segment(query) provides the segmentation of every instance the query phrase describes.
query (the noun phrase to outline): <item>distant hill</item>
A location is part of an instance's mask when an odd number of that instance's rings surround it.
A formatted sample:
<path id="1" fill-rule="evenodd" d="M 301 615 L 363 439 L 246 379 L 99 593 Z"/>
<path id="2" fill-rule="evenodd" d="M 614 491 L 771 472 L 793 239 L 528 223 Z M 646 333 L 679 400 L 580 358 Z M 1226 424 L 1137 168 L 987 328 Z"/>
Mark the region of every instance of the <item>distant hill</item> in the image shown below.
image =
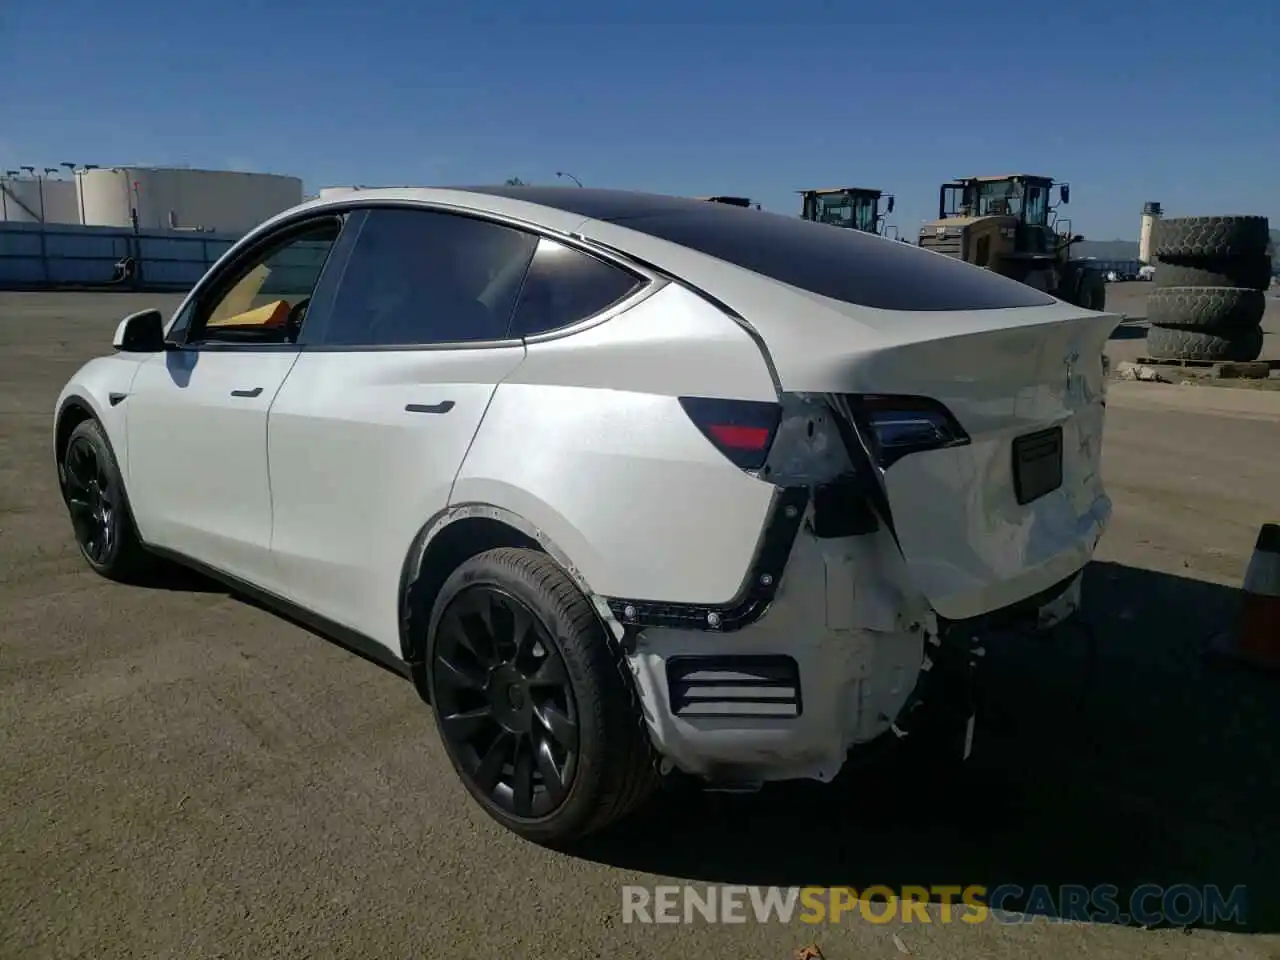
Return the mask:
<path id="1" fill-rule="evenodd" d="M 1135 241 L 1115 240 L 1104 241 L 1095 240 L 1088 240 L 1072 246 L 1072 257 L 1095 257 L 1099 259 L 1114 260 L 1137 259 L 1140 245 Z M 1272 249 L 1280 248 L 1280 230 L 1270 230 Z"/>
<path id="2" fill-rule="evenodd" d="M 1138 259 L 1139 245 L 1136 241 L 1114 240 L 1105 241 L 1095 240 L 1087 240 L 1072 246 L 1071 253 L 1072 257 L 1092 257 L 1105 260 L 1119 260 Z"/>

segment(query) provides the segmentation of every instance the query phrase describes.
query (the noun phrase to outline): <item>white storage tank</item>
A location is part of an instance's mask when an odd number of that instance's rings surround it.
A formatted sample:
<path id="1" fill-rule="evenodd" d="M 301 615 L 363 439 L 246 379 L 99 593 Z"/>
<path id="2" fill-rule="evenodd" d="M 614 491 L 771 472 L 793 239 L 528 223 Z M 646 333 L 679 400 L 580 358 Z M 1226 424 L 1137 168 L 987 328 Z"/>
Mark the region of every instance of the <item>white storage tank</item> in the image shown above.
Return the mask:
<path id="1" fill-rule="evenodd" d="M 1146 202 L 1143 207 L 1141 221 L 1139 245 L 1139 260 L 1144 265 L 1150 265 L 1152 261 L 1151 250 L 1158 224 L 1162 216 L 1162 208 L 1160 202 Z"/>
<path id="2" fill-rule="evenodd" d="M 176 229 L 242 233 L 280 212 L 302 202 L 302 182 L 299 178 L 269 174 L 165 168 L 116 167 L 85 170 L 78 178 L 86 225 L 130 227 L 135 209 L 139 229 Z"/>
<path id="3" fill-rule="evenodd" d="M 72 180 L 25 178 L 2 178 L 0 182 L 0 220 L 9 222 L 75 224 L 80 222 L 76 185 Z"/>

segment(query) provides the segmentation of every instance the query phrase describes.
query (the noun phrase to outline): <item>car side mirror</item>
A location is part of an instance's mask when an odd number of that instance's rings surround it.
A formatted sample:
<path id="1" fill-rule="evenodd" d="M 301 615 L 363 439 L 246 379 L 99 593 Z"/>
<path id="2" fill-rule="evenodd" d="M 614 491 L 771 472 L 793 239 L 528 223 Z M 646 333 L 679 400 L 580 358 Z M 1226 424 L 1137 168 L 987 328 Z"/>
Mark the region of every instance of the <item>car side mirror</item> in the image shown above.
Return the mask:
<path id="1" fill-rule="evenodd" d="M 154 308 L 134 313 L 124 318 L 117 327 L 111 344 L 117 351 L 133 353 L 158 353 L 165 349 L 163 316 L 159 310 Z"/>
<path id="2" fill-rule="evenodd" d="M 1068 205 L 1070 197 L 1070 190 L 1069 185 L 1063 184 L 1060 188 L 1060 202 Z"/>

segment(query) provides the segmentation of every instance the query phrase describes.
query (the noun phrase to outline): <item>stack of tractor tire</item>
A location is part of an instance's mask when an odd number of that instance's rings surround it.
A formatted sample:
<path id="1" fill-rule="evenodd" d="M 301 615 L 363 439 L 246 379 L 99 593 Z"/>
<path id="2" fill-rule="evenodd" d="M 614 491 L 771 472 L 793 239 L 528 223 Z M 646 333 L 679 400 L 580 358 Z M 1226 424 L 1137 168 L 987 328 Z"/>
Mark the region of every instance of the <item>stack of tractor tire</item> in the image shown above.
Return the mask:
<path id="1" fill-rule="evenodd" d="M 1153 290 L 1148 299 L 1147 319 L 1151 326 L 1147 336 L 1147 352 L 1152 359 L 1246 362 L 1258 359 L 1264 343 L 1261 322 L 1266 306 L 1266 291 L 1271 279 L 1268 218 L 1260 216 L 1206 216 L 1162 220 L 1156 227 L 1152 250 L 1155 263 Z"/>

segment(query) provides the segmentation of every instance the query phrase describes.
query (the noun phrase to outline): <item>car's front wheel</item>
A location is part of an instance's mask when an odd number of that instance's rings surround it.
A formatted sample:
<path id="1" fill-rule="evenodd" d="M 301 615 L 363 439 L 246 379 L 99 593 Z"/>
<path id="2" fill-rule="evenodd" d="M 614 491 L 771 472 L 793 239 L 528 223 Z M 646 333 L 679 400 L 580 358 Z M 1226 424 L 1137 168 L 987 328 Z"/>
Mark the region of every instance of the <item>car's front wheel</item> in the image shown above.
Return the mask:
<path id="1" fill-rule="evenodd" d="M 563 843 L 599 829 L 627 815 L 648 797 L 658 780 L 627 670 L 589 601 L 550 557 L 532 549 L 500 548 L 466 560 L 447 580 L 435 605 L 429 628 L 427 652 L 427 691 L 447 753 L 466 788 L 492 818 L 526 839 L 545 844 Z"/>
<path id="2" fill-rule="evenodd" d="M 71 433 L 58 465 L 61 492 L 71 518 L 75 539 L 83 557 L 94 571 L 112 580 L 128 582 L 141 578 L 151 567 L 151 559 L 139 542 L 125 494 L 122 476 L 110 445 L 99 423 L 91 419 L 78 424 Z"/>

